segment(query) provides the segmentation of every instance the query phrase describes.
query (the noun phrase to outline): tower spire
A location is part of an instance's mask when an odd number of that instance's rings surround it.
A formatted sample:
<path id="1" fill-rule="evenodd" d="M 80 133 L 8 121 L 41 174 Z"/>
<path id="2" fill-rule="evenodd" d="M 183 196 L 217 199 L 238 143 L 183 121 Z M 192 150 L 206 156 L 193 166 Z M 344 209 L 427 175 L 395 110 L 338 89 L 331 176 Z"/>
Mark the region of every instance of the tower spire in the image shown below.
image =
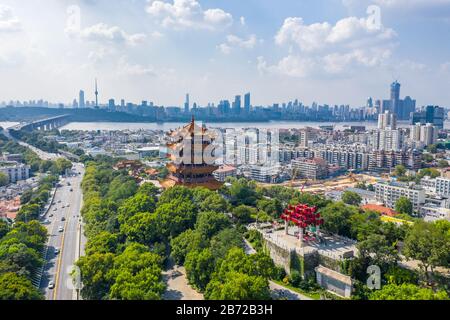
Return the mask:
<path id="1" fill-rule="evenodd" d="M 99 107 L 98 102 L 98 93 L 99 95 L 98 89 L 97 78 L 95 78 L 95 92 L 96 106 L 94 107 L 98 108 Z"/>

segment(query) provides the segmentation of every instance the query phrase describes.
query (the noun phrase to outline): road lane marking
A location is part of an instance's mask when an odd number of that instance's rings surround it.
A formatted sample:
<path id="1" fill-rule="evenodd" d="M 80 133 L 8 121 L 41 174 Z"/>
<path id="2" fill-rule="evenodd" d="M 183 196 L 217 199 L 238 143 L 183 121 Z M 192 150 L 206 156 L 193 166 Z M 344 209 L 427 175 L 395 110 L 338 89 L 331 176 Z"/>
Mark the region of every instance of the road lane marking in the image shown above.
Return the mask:
<path id="1" fill-rule="evenodd" d="M 59 257 L 58 258 L 58 264 L 57 268 L 55 284 L 55 288 L 53 294 L 53 300 L 56 300 L 57 296 L 57 292 L 59 287 L 59 280 L 61 269 L 62 259 L 64 252 L 64 250 L 65 234 L 68 223 L 68 221 L 66 220 L 63 233 L 62 238 L 60 253 Z"/>

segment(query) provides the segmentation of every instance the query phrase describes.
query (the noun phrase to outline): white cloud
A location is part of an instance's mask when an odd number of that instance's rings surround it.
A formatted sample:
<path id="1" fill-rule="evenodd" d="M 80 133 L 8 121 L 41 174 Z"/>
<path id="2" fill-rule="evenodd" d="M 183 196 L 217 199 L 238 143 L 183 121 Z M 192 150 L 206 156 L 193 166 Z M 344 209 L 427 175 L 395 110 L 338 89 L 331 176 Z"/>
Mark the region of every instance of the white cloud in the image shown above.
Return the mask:
<path id="1" fill-rule="evenodd" d="M 450 5 L 450 0 L 374 0 L 375 3 L 381 6 L 383 6 L 393 8 L 397 8 L 402 7 L 406 8 L 423 7 L 432 7 L 444 5 Z"/>
<path id="2" fill-rule="evenodd" d="M 122 57 L 119 61 L 117 69 L 117 71 L 119 75 L 131 76 L 152 76 L 152 77 L 156 76 L 156 72 L 155 72 L 153 67 L 149 66 L 145 66 L 138 64 L 133 64 L 128 62 L 125 58 L 126 57 Z"/>
<path id="3" fill-rule="evenodd" d="M 246 25 L 246 21 L 245 17 L 241 16 L 240 18 L 240 22 L 242 26 L 245 26 Z"/>
<path id="4" fill-rule="evenodd" d="M 349 17 L 339 20 L 334 25 L 328 22 L 314 23 L 309 25 L 305 24 L 302 18 L 292 17 L 286 19 L 275 37 L 276 45 L 289 47 L 288 55 L 273 65 L 268 65 L 263 58 L 259 59 L 258 69 L 285 75 L 297 77 L 304 77 L 312 75 L 344 75 L 353 73 L 361 68 L 373 68 L 381 65 L 391 57 L 393 45 L 393 41 L 396 37 L 395 31 L 381 25 L 375 29 L 369 19 L 353 17 Z"/>
<path id="5" fill-rule="evenodd" d="M 277 64 L 273 65 L 269 65 L 261 56 L 257 58 L 257 69 L 261 74 L 270 73 L 281 75 L 286 75 L 292 77 L 303 78 L 309 76 L 313 71 L 316 67 L 316 62 L 311 58 L 304 58 L 299 56 L 289 55 L 288 56 L 280 60 Z"/>
<path id="6" fill-rule="evenodd" d="M 178 29 L 185 29 L 189 28 L 200 29 L 206 29 L 213 30 L 226 28 L 233 23 L 233 18 L 231 14 L 224 11 L 224 10 L 217 8 L 204 10 L 197 0 L 173 0 L 173 3 L 156 0 L 157 1 L 149 1 L 146 11 L 153 17 L 159 20 L 164 27 Z"/>
<path id="7" fill-rule="evenodd" d="M 12 8 L 4 5 L 0 4 L 0 32 L 11 32 L 20 31 L 22 28 L 21 22 L 20 22 L 19 18 L 14 15 L 14 12 Z"/>
<path id="8" fill-rule="evenodd" d="M 345 45 L 350 46 L 358 42 L 376 42 L 382 40 L 389 40 L 395 37 L 395 32 L 391 29 L 387 29 L 382 26 L 377 29 L 370 25 L 370 20 L 363 18 L 349 17 L 338 21 L 334 26 L 327 22 L 305 25 L 302 18 L 295 17 L 286 19 L 283 25 L 277 34 L 275 40 L 278 45 L 296 45 L 303 51 L 309 52 L 329 48 L 336 45 Z"/>
<path id="9" fill-rule="evenodd" d="M 104 23 L 99 23 L 92 26 L 86 28 L 79 31 L 72 29 L 67 29 L 66 33 L 71 36 L 77 36 L 83 39 L 96 42 L 105 42 L 122 43 L 126 43 L 132 45 L 136 45 L 142 43 L 146 39 L 146 35 L 142 33 L 133 34 L 129 34 L 124 31 L 120 28 L 116 26 L 109 26 Z"/>
<path id="10" fill-rule="evenodd" d="M 442 63 L 440 66 L 440 71 L 446 73 L 450 73 L 450 61 L 448 62 Z"/>
<path id="11" fill-rule="evenodd" d="M 221 43 L 223 44 L 218 45 L 218 48 L 222 53 L 227 55 L 231 53 L 232 52 L 232 48 L 227 44 L 225 43 Z"/>
<path id="12" fill-rule="evenodd" d="M 246 39 L 241 38 L 235 35 L 234 35 L 229 34 L 226 39 L 226 42 L 218 46 L 218 47 L 224 54 L 228 54 L 231 53 L 234 48 L 251 49 L 253 49 L 256 45 L 258 40 L 257 39 L 256 35 L 252 34 Z"/>

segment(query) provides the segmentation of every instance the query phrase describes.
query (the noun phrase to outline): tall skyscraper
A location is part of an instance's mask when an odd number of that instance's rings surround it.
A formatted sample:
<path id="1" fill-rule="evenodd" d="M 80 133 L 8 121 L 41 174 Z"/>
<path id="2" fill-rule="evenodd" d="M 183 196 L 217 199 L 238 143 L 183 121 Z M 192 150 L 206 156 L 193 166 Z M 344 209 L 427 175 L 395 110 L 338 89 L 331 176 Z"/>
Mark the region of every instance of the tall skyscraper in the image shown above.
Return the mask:
<path id="1" fill-rule="evenodd" d="M 395 114 L 398 114 L 400 110 L 400 93 L 401 85 L 396 80 L 395 82 L 391 84 L 391 112 Z"/>
<path id="2" fill-rule="evenodd" d="M 235 100 L 233 104 L 233 112 L 236 114 L 240 114 L 241 112 L 241 96 L 239 95 L 238 94 L 235 98 Z"/>
<path id="3" fill-rule="evenodd" d="M 98 99 L 99 92 L 98 91 L 97 79 L 95 79 L 95 108 L 99 108 Z"/>
<path id="4" fill-rule="evenodd" d="M 110 99 L 108 103 L 108 107 L 109 111 L 114 112 L 116 108 L 115 104 L 115 100 L 114 99 Z"/>
<path id="5" fill-rule="evenodd" d="M 444 121 L 445 117 L 444 112 L 445 114 L 444 108 L 437 106 L 425 106 L 427 107 L 422 107 L 421 111 L 414 112 L 411 122 L 413 125 L 420 123 L 424 125 L 428 123 L 432 124 L 439 129 L 444 129 Z"/>
<path id="6" fill-rule="evenodd" d="M 85 106 L 85 94 L 83 90 L 80 90 L 79 95 L 79 108 L 85 108 L 86 104 Z"/>
<path id="7" fill-rule="evenodd" d="M 244 107 L 245 113 L 249 114 L 250 113 L 251 105 L 251 95 L 252 94 L 249 93 L 245 94 L 244 101 Z"/>
<path id="8" fill-rule="evenodd" d="M 190 111 L 190 95 L 188 94 L 186 94 L 186 98 L 184 106 L 184 111 L 187 115 Z"/>
<path id="9" fill-rule="evenodd" d="M 411 119 L 411 115 L 416 109 L 416 100 L 413 100 L 411 97 L 407 96 L 403 101 L 402 105 L 401 120 L 407 120 Z"/>

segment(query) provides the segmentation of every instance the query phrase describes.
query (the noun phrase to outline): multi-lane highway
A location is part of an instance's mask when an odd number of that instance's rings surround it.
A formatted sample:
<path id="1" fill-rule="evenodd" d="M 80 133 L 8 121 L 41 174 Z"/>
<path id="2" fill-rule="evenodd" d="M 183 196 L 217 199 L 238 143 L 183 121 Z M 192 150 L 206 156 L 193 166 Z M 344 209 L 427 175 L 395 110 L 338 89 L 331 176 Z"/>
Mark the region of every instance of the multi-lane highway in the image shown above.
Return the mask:
<path id="1" fill-rule="evenodd" d="M 74 169 L 75 175 L 66 178 L 60 182 L 60 186 L 56 191 L 55 196 L 48 213 L 46 217 L 47 223 L 45 224 L 49 233 L 48 251 L 46 265 L 41 283 L 41 288 L 45 293 L 46 299 L 51 300 L 75 300 L 79 298 L 77 289 L 79 286 L 73 284 L 71 272 L 72 273 L 74 264 L 83 253 L 85 240 L 83 235 L 81 215 L 80 213 L 82 201 L 81 181 L 84 174 L 84 167 L 80 164 L 74 164 Z M 54 286 L 48 286 L 52 282 Z"/>
<path id="2" fill-rule="evenodd" d="M 46 300 L 75 300 L 80 299 L 79 294 L 79 284 L 73 284 L 73 278 L 72 273 L 75 263 L 84 253 L 84 248 L 87 240 L 84 235 L 81 216 L 82 196 L 81 183 L 85 172 L 84 165 L 79 163 L 75 163 L 72 171 L 74 174 L 60 181 L 60 186 L 56 190 L 53 200 L 47 213 L 43 219 L 44 225 L 47 229 L 49 235 L 48 248 L 46 255 L 46 260 L 40 284 L 40 288 L 45 294 Z M 56 154 L 48 153 L 26 143 L 17 140 L 11 136 L 9 130 L 2 131 L 7 137 L 32 150 L 43 160 L 55 160 L 63 156 Z"/>

